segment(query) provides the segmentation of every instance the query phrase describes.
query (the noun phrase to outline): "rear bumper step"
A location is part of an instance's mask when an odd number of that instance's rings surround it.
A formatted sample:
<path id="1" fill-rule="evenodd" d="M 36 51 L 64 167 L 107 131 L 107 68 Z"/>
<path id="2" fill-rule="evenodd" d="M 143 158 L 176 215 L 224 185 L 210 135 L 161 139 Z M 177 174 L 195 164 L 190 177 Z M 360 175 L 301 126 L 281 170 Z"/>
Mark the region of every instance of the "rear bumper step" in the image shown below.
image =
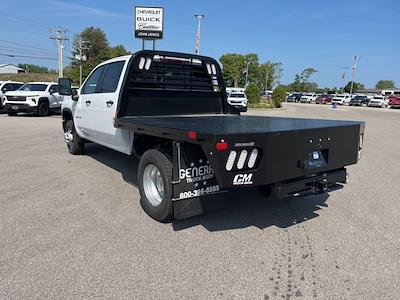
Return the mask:
<path id="1" fill-rule="evenodd" d="M 314 176 L 288 182 L 276 184 L 272 186 L 271 195 L 278 198 L 283 198 L 291 196 L 303 196 L 312 194 L 316 195 L 317 194 L 325 193 L 340 189 L 342 188 L 347 181 L 347 173 L 345 169 L 342 170 L 325 173 Z"/>

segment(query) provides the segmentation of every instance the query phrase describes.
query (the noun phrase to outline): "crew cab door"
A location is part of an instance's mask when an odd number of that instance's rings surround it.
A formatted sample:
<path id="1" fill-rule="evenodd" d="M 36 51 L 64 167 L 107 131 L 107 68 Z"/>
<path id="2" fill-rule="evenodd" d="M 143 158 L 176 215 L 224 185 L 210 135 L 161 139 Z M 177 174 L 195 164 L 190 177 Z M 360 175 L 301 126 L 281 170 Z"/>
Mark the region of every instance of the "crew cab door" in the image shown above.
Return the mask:
<path id="1" fill-rule="evenodd" d="M 113 149 L 126 153 L 129 153 L 131 145 L 129 131 L 117 128 L 114 127 L 114 120 L 123 79 L 127 63 L 126 59 L 109 63 L 105 65 L 105 69 L 102 78 L 100 87 L 96 95 L 93 99 L 91 104 L 92 122 L 92 129 L 95 135 L 96 142 Z"/>
<path id="2" fill-rule="evenodd" d="M 94 131 L 92 128 L 92 103 L 94 103 L 95 99 L 98 95 L 97 91 L 99 90 L 102 77 L 105 67 L 103 64 L 92 71 L 82 87 L 80 93 L 78 100 L 75 107 L 74 118 L 74 122 L 77 132 L 80 136 L 92 141 L 96 142 L 96 136 Z"/>

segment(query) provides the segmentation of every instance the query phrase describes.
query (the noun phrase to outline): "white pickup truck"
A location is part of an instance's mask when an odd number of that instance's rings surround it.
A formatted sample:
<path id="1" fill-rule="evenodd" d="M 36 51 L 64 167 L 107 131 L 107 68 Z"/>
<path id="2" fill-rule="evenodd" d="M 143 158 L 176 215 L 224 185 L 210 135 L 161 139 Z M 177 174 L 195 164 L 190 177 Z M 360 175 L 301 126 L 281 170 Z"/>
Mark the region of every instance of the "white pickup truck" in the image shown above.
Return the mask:
<path id="1" fill-rule="evenodd" d="M 5 111 L 11 116 L 17 115 L 20 112 L 35 113 L 39 116 L 48 116 L 52 112 L 61 110 L 61 105 L 63 101 L 63 96 L 59 95 L 58 90 L 58 84 L 53 82 L 31 82 L 23 85 L 17 90 L 6 93 L 4 102 L 3 102 Z"/>
<path id="2" fill-rule="evenodd" d="M 175 218 L 184 218 L 222 207 L 227 190 L 258 186 L 263 195 L 271 194 L 281 198 L 294 195 L 299 196 L 311 193 L 325 193 L 340 188 L 347 178 L 345 166 L 356 163 L 361 156 L 364 127 L 364 123 L 356 122 L 252 116 L 242 116 L 236 107 L 229 105 L 220 67 L 216 61 L 209 57 L 171 52 L 146 50 L 127 56 L 119 57 L 99 64 L 88 76 L 79 91 L 72 90 L 70 79 L 59 78 L 60 94 L 66 96 L 62 108 L 62 123 L 65 141 L 70 153 L 75 155 L 83 153 L 85 143 L 93 142 L 129 155 L 133 154 L 140 158 L 137 174 L 137 184 L 141 197 L 140 203 L 145 211 L 154 219 L 165 222 Z"/>

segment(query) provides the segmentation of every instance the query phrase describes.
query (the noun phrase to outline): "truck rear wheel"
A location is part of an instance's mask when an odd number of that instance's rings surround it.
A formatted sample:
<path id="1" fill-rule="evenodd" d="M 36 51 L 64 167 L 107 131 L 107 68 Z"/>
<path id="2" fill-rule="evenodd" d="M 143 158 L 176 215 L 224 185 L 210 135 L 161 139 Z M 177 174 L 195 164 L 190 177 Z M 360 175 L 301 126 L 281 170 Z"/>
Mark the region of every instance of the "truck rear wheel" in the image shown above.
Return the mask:
<path id="1" fill-rule="evenodd" d="M 64 138 L 69 152 L 74 155 L 79 155 L 83 153 L 84 149 L 84 143 L 81 142 L 79 136 L 76 132 L 73 121 L 72 120 L 68 120 L 65 125 L 64 134 Z"/>
<path id="2" fill-rule="evenodd" d="M 163 222 L 171 221 L 173 217 L 172 188 L 172 170 L 173 166 L 171 161 L 162 152 L 155 150 L 148 150 L 143 155 L 139 163 L 138 178 L 139 189 L 141 197 L 140 202 L 142 207 L 147 214 L 154 219 Z"/>

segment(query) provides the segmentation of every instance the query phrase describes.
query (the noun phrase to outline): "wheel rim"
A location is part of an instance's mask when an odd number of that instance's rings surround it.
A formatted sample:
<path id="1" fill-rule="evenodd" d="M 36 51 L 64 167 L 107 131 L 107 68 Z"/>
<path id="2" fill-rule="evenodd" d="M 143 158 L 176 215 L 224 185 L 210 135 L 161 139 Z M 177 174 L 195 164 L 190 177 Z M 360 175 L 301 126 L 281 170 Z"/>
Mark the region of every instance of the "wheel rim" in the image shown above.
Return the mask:
<path id="1" fill-rule="evenodd" d="M 72 129 L 67 130 L 64 134 L 65 141 L 68 145 L 69 144 L 73 142 L 73 136 Z"/>
<path id="2" fill-rule="evenodd" d="M 164 195 L 164 183 L 160 172 L 158 168 L 152 164 L 148 164 L 145 169 L 143 176 L 143 188 L 146 196 L 152 206 L 156 207 L 160 205 L 163 199 Z"/>

